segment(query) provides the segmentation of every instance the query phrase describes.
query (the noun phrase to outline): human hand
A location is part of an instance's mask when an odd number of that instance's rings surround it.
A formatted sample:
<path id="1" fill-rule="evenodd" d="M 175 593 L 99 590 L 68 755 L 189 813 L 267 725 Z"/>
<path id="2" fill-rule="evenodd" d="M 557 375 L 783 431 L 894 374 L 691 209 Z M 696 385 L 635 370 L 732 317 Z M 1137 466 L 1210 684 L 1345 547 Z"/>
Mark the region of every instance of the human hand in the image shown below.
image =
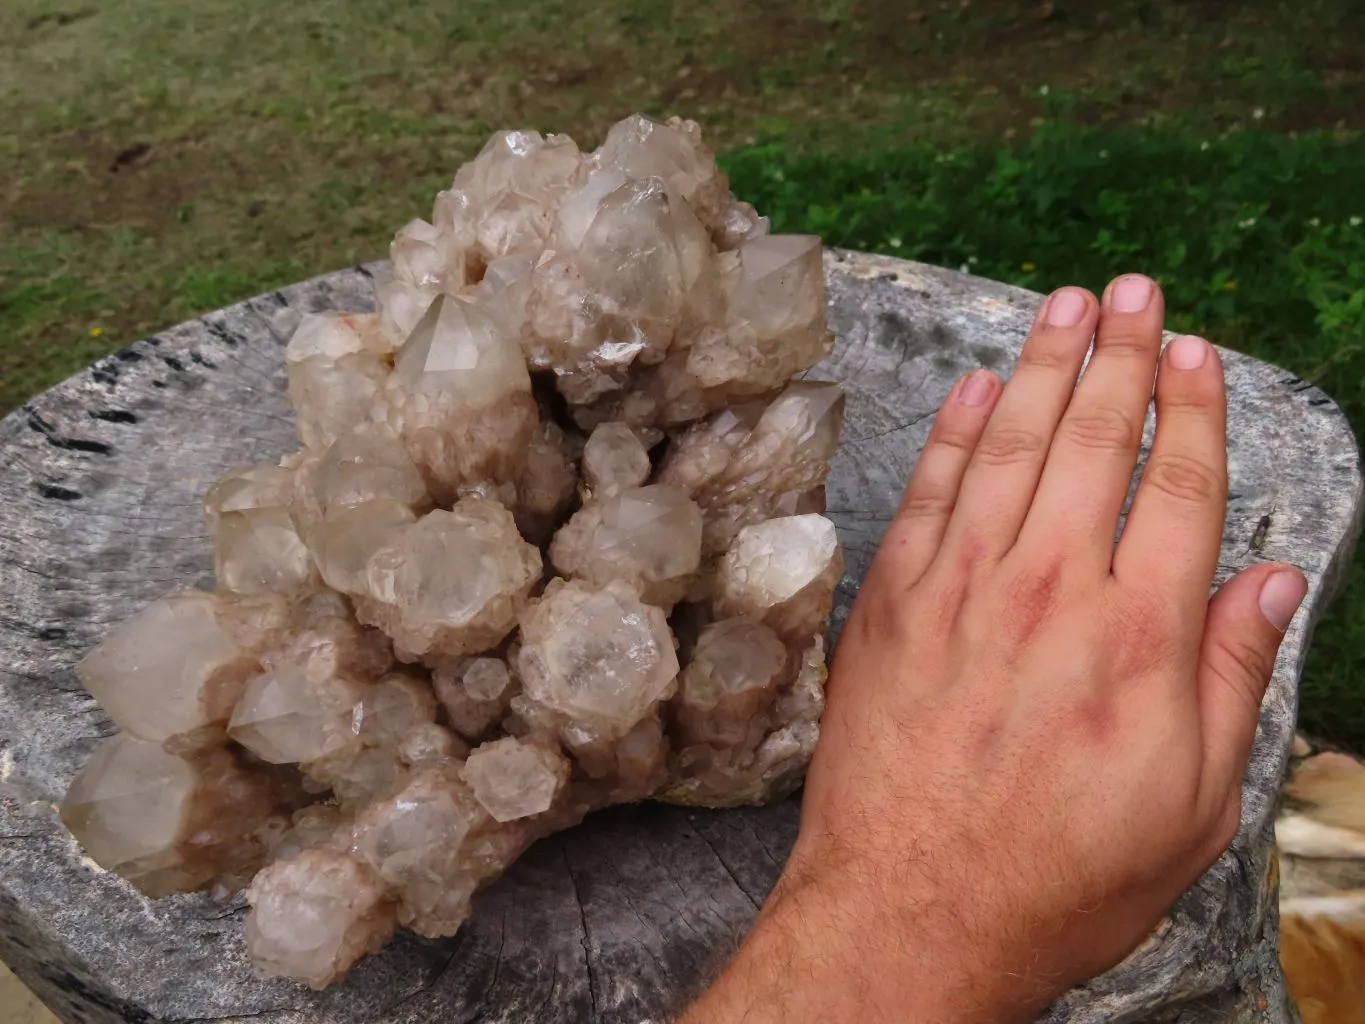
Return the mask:
<path id="1" fill-rule="evenodd" d="M 833 667 L 820 744 L 808 775 L 800 834 L 786 870 L 737 961 L 687 1019 L 696 1024 L 733 1020 L 1026 1021 L 1071 986 L 1118 963 L 1146 937 L 1174 902 L 1226 848 L 1238 828 L 1242 777 L 1277 648 L 1307 586 L 1297 569 L 1271 563 L 1246 570 L 1210 598 L 1226 503 L 1225 396 L 1219 357 L 1202 339 L 1178 339 L 1160 356 L 1163 297 L 1150 279 L 1130 275 L 1111 284 L 1101 305 L 1082 289 L 1062 289 L 1045 303 L 1008 386 L 981 370 L 958 382 L 942 410 L 842 636 Z M 1114 542 L 1156 377 L 1157 436 L 1122 537 Z M 1075 383 L 1093 339 L 1095 352 L 1080 384 Z"/>

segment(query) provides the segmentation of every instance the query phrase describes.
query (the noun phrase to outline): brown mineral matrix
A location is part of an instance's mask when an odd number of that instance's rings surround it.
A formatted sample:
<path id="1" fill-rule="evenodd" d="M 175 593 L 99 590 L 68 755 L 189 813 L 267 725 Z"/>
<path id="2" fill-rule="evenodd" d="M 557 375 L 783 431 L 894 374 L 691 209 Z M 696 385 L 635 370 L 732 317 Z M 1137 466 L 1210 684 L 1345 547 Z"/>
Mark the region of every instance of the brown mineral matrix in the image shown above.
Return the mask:
<path id="1" fill-rule="evenodd" d="M 453 936 L 470 914 L 471 899 L 536 840 L 610 804 L 654 798 L 706 807 L 770 801 L 795 789 L 815 748 L 824 701 L 826 629 L 843 562 L 834 526 L 824 515 L 824 487 L 843 423 L 843 392 L 806 375 L 830 350 L 818 238 L 770 235 L 767 219 L 733 196 L 694 122 L 634 117 L 613 125 L 600 149 L 584 154 L 569 137 L 499 132 L 436 199 L 431 217 L 398 230 L 374 312 L 305 315 L 284 352 L 301 447 L 278 463 L 232 468 L 204 495 L 218 587 L 168 594 L 118 626 L 77 667 L 79 677 L 121 731 L 101 744 L 68 789 L 61 816 L 92 859 L 152 896 L 213 886 L 247 889 L 247 952 L 262 969 L 318 987 L 331 984 L 403 926 L 426 936 Z"/>

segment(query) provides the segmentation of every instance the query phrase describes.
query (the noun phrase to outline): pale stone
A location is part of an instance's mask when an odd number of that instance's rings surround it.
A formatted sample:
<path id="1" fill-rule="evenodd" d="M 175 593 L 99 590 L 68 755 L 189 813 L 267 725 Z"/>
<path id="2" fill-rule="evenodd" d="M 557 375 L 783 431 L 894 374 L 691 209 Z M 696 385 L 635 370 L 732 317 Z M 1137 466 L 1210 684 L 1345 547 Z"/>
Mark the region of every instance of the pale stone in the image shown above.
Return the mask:
<path id="1" fill-rule="evenodd" d="M 686 742 L 731 746 L 744 744 L 769 704 L 786 672 L 788 653 L 780 638 L 768 627 L 748 619 L 730 618 L 715 623 L 701 630 L 694 653 L 680 678 L 677 720 Z"/>
<path id="2" fill-rule="evenodd" d="M 289 597 L 307 588 L 314 582 L 314 567 L 308 549 L 298 534 L 287 507 L 279 506 L 228 512 L 221 515 L 215 536 L 215 574 L 221 589 L 239 594 L 278 593 Z"/>
<path id="3" fill-rule="evenodd" d="M 718 615 L 748 616 L 765 622 L 790 643 L 803 644 L 825 627 L 832 607 L 834 590 L 842 572 L 842 559 L 834 524 L 822 515 L 813 514 L 773 519 L 742 528 L 718 568 L 715 608 Z"/>
<path id="4" fill-rule="evenodd" d="M 424 511 L 430 502 L 422 477 L 403 444 L 396 436 L 381 428 L 347 433 L 336 440 L 319 462 L 312 478 L 316 499 L 323 518 L 367 502 L 385 500 L 401 502 L 417 512 Z"/>
<path id="5" fill-rule="evenodd" d="M 600 166 L 615 169 L 630 177 L 659 177 L 693 209 L 710 231 L 722 231 L 729 200 L 728 180 L 716 165 L 712 154 L 702 141 L 700 129 L 695 122 L 674 118 L 663 125 L 639 115 L 634 115 L 612 126 L 601 148 L 595 156 Z"/>
<path id="6" fill-rule="evenodd" d="M 418 518 L 409 505 L 399 501 L 382 499 L 367 502 L 342 510 L 316 526 L 309 533 L 310 550 L 322 577 L 328 585 L 343 593 L 358 595 L 366 593 L 369 585 L 368 566 L 374 554 L 392 542 L 402 529 L 416 522 Z"/>
<path id="7" fill-rule="evenodd" d="M 468 745 L 448 729 L 433 722 L 417 724 L 403 735 L 395 749 L 400 760 L 409 767 L 440 766 L 450 764 L 466 757 L 469 751 Z"/>
<path id="8" fill-rule="evenodd" d="M 439 293 L 436 289 L 422 287 L 397 277 L 393 277 L 378 284 L 375 291 L 375 298 L 380 331 L 392 351 L 397 350 L 409 336 L 426 313 Z"/>
<path id="9" fill-rule="evenodd" d="M 390 252 L 394 277 L 421 289 L 452 293 L 462 288 L 468 283 L 466 254 L 454 236 L 423 220 L 416 219 L 404 226 L 396 235 L 390 247 Z"/>
<path id="10" fill-rule="evenodd" d="M 325 447 L 355 426 L 371 418 L 389 372 L 381 358 L 369 351 L 343 356 L 334 360 L 326 356 L 313 356 L 291 365 L 289 369 L 289 397 L 297 413 L 299 438 L 304 445 Z"/>
<path id="11" fill-rule="evenodd" d="M 434 675 L 434 688 L 452 728 L 467 740 L 475 741 L 484 735 L 506 715 L 517 689 L 507 665 L 501 658 L 481 657 L 471 659 L 453 668 L 438 669 Z"/>
<path id="12" fill-rule="evenodd" d="M 703 523 L 701 510 L 683 491 L 663 484 L 624 490 L 604 501 L 588 503 L 557 533 L 550 549 L 551 560 L 560 573 L 601 586 L 611 580 L 622 580 L 638 590 L 648 602 L 670 607 L 686 593 L 700 564 Z"/>
<path id="13" fill-rule="evenodd" d="M 769 518 L 785 503 L 823 487 L 842 427 L 844 400 L 842 390 L 836 384 L 800 382 L 791 385 L 753 420 L 753 406 L 724 412 L 690 429 L 669 452 L 659 473 L 658 482 L 679 487 L 691 495 L 701 508 L 705 518 L 704 554 L 718 554 L 727 550 L 740 528 Z"/>
<path id="14" fill-rule="evenodd" d="M 184 591 L 158 600 L 112 630 L 101 644 L 76 666 L 77 677 L 115 723 L 135 737 L 157 743 L 183 740 L 193 747 L 196 735 L 226 724 L 249 676 L 260 669 L 259 653 L 243 647 L 234 638 L 224 617 L 231 600 L 195 591 Z"/>
<path id="15" fill-rule="evenodd" d="M 830 353 L 834 339 L 825 322 L 825 304 L 820 240 L 815 236 L 765 235 L 745 243 L 723 277 L 727 304 L 725 329 L 702 334 L 689 352 L 686 369 L 703 388 L 725 388 L 732 396 L 765 394 L 781 387 L 794 375 L 814 365 Z"/>
<path id="16" fill-rule="evenodd" d="M 375 677 L 386 669 L 391 658 L 385 645 L 372 633 L 361 629 L 352 620 L 323 614 L 282 650 L 265 656 L 265 671 L 250 680 L 228 726 L 228 735 L 269 763 L 308 763 L 359 747 L 364 713 L 363 702 Z"/>
<path id="17" fill-rule="evenodd" d="M 216 531 L 222 516 L 226 513 L 284 506 L 288 506 L 294 497 L 294 475 L 289 469 L 278 465 L 263 464 L 236 468 L 221 477 L 206 492 L 203 500 L 206 522 L 211 532 Z"/>
<path id="18" fill-rule="evenodd" d="M 556 580 L 521 616 L 522 646 L 518 661 L 525 691 L 532 699 L 575 720 L 583 720 L 606 735 L 622 735 L 673 690 L 679 666 L 663 610 L 643 603 L 629 585 L 614 580 L 599 588 L 581 582 Z"/>
<path id="19" fill-rule="evenodd" d="M 291 859 L 278 861 L 259 872 L 246 893 L 252 908 L 245 921 L 246 948 L 253 961 L 267 972 L 303 981 L 315 988 L 323 988 L 346 972 L 359 958 L 380 948 L 397 929 L 394 902 L 373 870 L 338 851 L 305 850 Z"/>
<path id="20" fill-rule="evenodd" d="M 537 744 L 510 737 L 482 745 L 470 753 L 461 774 L 482 807 L 498 822 L 508 822 L 544 813 L 549 810 L 568 780 L 570 766 L 559 753 Z"/>
<path id="21" fill-rule="evenodd" d="M 633 429 L 625 423 L 609 422 L 597 426 L 590 435 L 584 448 L 582 465 L 584 481 L 595 498 L 602 499 L 609 498 L 623 490 L 643 485 L 652 471 L 649 453 Z"/>
<path id="22" fill-rule="evenodd" d="M 366 351 L 382 356 L 393 349 L 382 337 L 377 314 L 327 313 L 309 313 L 302 317 L 285 350 L 285 361 L 291 365 L 317 356 L 333 361 Z"/>
<path id="23" fill-rule="evenodd" d="M 276 764 L 310 762 L 323 758 L 358 744 L 360 709 L 364 688 L 358 681 L 341 677 L 312 679 L 304 667 L 285 663 L 250 680 L 228 727 L 229 736 L 265 761 Z"/>
<path id="24" fill-rule="evenodd" d="M 484 813 L 464 784 L 435 768 L 416 773 L 389 798 L 370 804 L 356 817 L 351 844 L 352 855 L 372 868 L 399 897 L 399 921 L 431 937 L 453 934 L 467 916 L 475 882 L 461 867 L 461 846 Z"/>
<path id="25" fill-rule="evenodd" d="M 438 501 L 444 501 L 463 486 L 514 479 L 523 464 L 539 418 L 519 342 L 502 334 L 494 322 L 470 299 L 440 295 L 424 315 L 398 353 L 395 370 L 385 390 L 388 423 L 400 435 Z"/>
<path id="26" fill-rule="evenodd" d="M 548 540 L 577 494 L 579 481 L 575 466 L 575 443 L 557 423 L 543 419 L 532 436 L 516 485 L 517 500 L 514 511 L 520 531 L 530 540 L 537 542 Z"/>
<path id="27" fill-rule="evenodd" d="M 121 875 L 150 897 L 199 887 L 218 877 L 254 869 L 267 848 L 258 833 L 277 806 L 278 794 L 267 775 L 247 769 L 225 750 L 208 750 L 183 759 L 165 751 L 161 746 L 118 733 L 103 742 L 71 784 L 61 806 L 61 819 L 94 862 Z"/>
<path id="28" fill-rule="evenodd" d="M 430 685 L 425 681 L 412 676 L 397 672 L 386 675 L 367 691 L 361 705 L 361 740 L 371 745 L 396 747 L 410 731 L 419 726 L 435 722 L 437 702 Z"/>
<path id="29" fill-rule="evenodd" d="M 392 638 L 400 658 L 440 661 L 488 649 L 503 640 L 515 626 L 518 613 L 542 571 L 539 551 L 521 539 L 511 514 L 497 502 L 468 497 L 457 503 L 451 511 L 435 510 L 401 533 L 392 546 L 383 548 L 369 560 L 367 592 L 358 599 L 357 610 L 363 621 L 379 626 Z"/>

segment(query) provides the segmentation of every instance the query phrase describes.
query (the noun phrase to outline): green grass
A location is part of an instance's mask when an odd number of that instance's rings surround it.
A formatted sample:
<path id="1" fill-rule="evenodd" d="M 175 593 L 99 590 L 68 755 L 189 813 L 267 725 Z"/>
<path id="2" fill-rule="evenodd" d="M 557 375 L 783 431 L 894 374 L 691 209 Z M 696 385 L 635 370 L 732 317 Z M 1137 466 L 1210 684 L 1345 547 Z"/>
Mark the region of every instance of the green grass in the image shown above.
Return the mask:
<path id="1" fill-rule="evenodd" d="M 0 6 L 0 412 L 142 334 L 290 281 L 382 255 L 395 228 L 416 214 L 495 127 L 566 131 L 590 145 L 612 121 L 633 110 L 696 117 L 724 155 L 738 191 L 787 228 L 818 231 L 829 241 L 927 260 L 1043 290 L 1068 281 L 1096 287 L 1118 270 L 1147 269 L 1165 282 L 1173 324 L 1281 363 L 1327 388 L 1360 429 L 1365 423 L 1365 231 L 1350 220 L 1365 213 L 1365 6 L 1353 0 L 1110 0 L 786 0 L 467 0 L 446 4 L 425 0 L 8 0 Z M 1360 571 L 1319 632 L 1305 684 L 1304 723 L 1321 734 L 1365 749 L 1365 585 Z"/>

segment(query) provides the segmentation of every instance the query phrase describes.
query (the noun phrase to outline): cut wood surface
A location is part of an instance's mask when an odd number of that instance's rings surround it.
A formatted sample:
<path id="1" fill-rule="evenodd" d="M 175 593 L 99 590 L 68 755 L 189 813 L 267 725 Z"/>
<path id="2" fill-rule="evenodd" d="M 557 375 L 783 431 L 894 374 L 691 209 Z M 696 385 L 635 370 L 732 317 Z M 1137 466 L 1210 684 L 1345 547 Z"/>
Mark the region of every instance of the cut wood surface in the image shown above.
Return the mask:
<path id="1" fill-rule="evenodd" d="M 244 956 L 241 898 L 218 904 L 203 892 L 150 901 L 89 861 L 58 822 L 54 806 L 110 723 L 77 681 L 71 667 L 109 628 L 171 588 L 212 585 L 211 554 L 199 498 L 216 476 L 233 464 L 274 459 L 295 447 L 282 350 L 301 313 L 371 308 L 373 266 L 348 269 L 208 315 L 137 343 L 44 394 L 0 423 L 0 947 L 0 957 L 67 1022 L 190 1022 L 250 1018 L 271 1024 L 397 1024 L 401 1022 L 663 1022 L 733 949 L 775 881 L 797 830 L 799 803 L 719 813 L 653 805 L 614 809 L 537 846 L 477 900 L 475 916 L 453 940 L 427 941 L 406 934 L 358 966 L 344 984 L 320 993 L 254 973 Z M 1224 351 L 1228 379 L 1231 488 L 1218 580 L 1260 560 L 1289 560 L 1309 574 L 1310 596 L 1287 636 L 1266 702 L 1246 785 L 1242 828 L 1232 848 L 1181 902 L 1151 940 L 1119 969 L 1072 993 L 1046 1014 L 1048 1021 L 1290 1021 L 1277 959 L 1271 817 L 1293 732 L 1297 681 L 1311 627 L 1339 580 L 1359 526 L 1361 483 L 1357 450 L 1345 420 L 1326 394 L 1275 367 Z M 982 365 L 1008 375 L 1041 297 L 997 283 L 903 261 L 835 251 L 825 257 L 837 351 L 810 376 L 841 380 L 848 391 L 847 425 L 827 493 L 848 557 L 835 620 L 842 623 L 943 397 L 960 374 Z"/>

